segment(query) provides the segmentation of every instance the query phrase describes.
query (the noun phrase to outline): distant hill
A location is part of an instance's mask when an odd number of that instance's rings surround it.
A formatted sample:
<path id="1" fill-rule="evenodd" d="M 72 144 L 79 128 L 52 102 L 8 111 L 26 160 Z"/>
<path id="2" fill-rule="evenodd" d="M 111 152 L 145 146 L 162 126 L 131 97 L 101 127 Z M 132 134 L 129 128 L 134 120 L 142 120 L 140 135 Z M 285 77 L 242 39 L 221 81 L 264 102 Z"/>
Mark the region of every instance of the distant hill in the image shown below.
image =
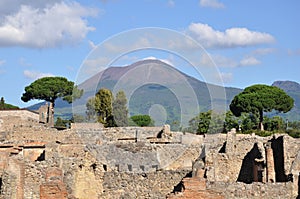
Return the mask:
<path id="1" fill-rule="evenodd" d="M 19 109 L 19 107 L 14 105 L 5 103 L 3 108 L 0 108 L 0 110 L 8 110 L 15 109 Z"/>
<path id="2" fill-rule="evenodd" d="M 15 109 L 19 109 L 19 107 L 11 104 L 6 103 L 4 97 L 1 97 L 0 104 L 0 110 L 6 110 Z"/>
<path id="3" fill-rule="evenodd" d="M 271 85 L 278 87 L 282 89 L 290 96 L 294 99 L 294 105 L 293 109 L 289 112 L 285 114 L 279 114 L 283 117 L 288 119 L 292 121 L 295 120 L 300 120 L 300 84 L 296 82 L 290 81 L 276 81 Z"/>

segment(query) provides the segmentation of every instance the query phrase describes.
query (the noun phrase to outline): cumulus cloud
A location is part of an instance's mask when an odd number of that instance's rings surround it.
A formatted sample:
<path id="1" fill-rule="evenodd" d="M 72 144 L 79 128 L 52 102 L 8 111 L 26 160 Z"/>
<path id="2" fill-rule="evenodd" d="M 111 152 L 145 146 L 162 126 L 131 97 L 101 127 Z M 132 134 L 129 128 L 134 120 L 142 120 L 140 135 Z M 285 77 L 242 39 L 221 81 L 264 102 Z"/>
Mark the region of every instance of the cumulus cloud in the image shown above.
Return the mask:
<path id="1" fill-rule="evenodd" d="M 29 79 L 34 80 L 44 77 L 53 77 L 54 75 L 50 73 L 44 73 L 37 71 L 35 71 L 25 70 L 23 73 L 24 76 Z"/>
<path id="2" fill-rule="evenodd" d="M 220 9 L 221 8 L 225 8 L 224 4 L 222 3 L 217 0 L 200 0 L 200 6 L 203 7 L 207 7 Z"/>
<path id="3" fill-rule="evenodd" d="M 228 48 L 241 47 L 252 46 L 262 44 L 266 44 L 274 42 L 275 40 L 273 36 L 267 33 L 260 32 L 248 30 L 247 28 L 231 28 L 227 29 L 223 32 L 221 31 L 215 30 L 210 26 L 206 24 L 200 23 L 191 23 L 188 28 L 188 33 L 191 37 L 195 38 L 198 42 L 205 47 L 210 48 Z"/>
<path id="4" fill-rule="evenodd" d="M 240 66 L 244 66 L 257 65 L 261 64 L 261 62 L 254 57 L 247 57 L 243 59 L 240 61 Z"/>
<path id="5" fill-rule="evenodd" d="M 0 46 L 19 46 L 39 48 L 44 48 L 60 46 L 65 44 L 69 45 L 79 42 L 86 37 L 87 33 L 95 29 L 93 27 L 89 26 L 85 18 L 88 17 L 97 15 L 97 10 L 90 8 L 86 8 L 75 2 L 70 2 L 66 3 L 62 1 L 49 1 L 47 4 L 46 1 L 41 1 L 40 4 L 36 3 L 29 4 L 20 4 L 19 9 L 15 11 L 9 7 L 5 11 L 10 13 L 1 17 L 0 32 Z M 28 1 L 32 3 L 37 1 Z M 15 0 L 13 1 L 17 2 L 19 1 Z"/>
<path id="6" fill-rule="evenodd" d="M 261 48 L 254 50 L 251 54 L 258 56 L 270 54 L 275 52 L 277 50 L 274 48 Z"/>
<path id="7" fill-rule="evenodd" d="M 16 12 L 20 9 L 21 5 L 25 5 L 30 6 L 33 8 L 45 8 L 46 6 L 50 6 L 54 4 L 55 3 L 61 2 L 64 0 L 25 0 L 27 1 L 21 0 L 1 0 L 0 3 L 0 16 L 2 16 L 11 15 L 11 14 Z"/>
<path id="8" fill-rule="evenodd" d="M 232 58 L 221 55 L 215 55 L 203 54 L 201 57 L 201 65 L 206 66 L 215 66 L 225 68 L 231 68 L 247 66 L 253 66 L 261 64 L 261 61 L 256 58 L 257 57 L 252 56 L 248 56 L 240 60 L 236 60 Z"/>

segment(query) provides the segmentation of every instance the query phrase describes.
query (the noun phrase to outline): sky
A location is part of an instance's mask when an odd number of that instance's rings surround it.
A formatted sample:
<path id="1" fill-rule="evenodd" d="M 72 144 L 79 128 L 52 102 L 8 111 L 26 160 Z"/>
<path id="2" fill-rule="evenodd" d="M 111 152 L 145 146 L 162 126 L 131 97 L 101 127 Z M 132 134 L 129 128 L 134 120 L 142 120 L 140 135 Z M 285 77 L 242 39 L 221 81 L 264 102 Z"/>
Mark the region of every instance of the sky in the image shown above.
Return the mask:
<path id="1" fill-rule="evenodd" d="M 190 38 L 201 46 L 202 52 L 196 61 L 189 60 L 194 66 L 213 62 L 225 86 L 243 88 L 258 83 L 271 85 L 275 80 L 288 80 L 300 83 L 300 28 L 298 20 L 300 16 L 300 1 L 294 0 L 281 1 L 267 0 L 262 1 L 196 0 L 183 1 L 175 0 L 75 0 L 0 0 L 0 76 L 1 94 L 7 103 L 23 107 L 36 103 L 35 101 L 25 103 L 20 100 L 25 87 L 37 79 L 46 76 L 63 76 L 75 82 L 81 83 L 79 79 L 86 64 L 94 68 L 95 72 L 108 63 L 115 65 L 127 65 L 142 59 L 159 59 L 179 68 L 184 64 L 183 58 L 194 50 L 194 46 L 187 43 L 179 43 L 174 37 L 162 36 L 165 32 L 178 34 L 182 38 Z M 137 51 L 116 51 L 116 43 L 126 49 L 133 40 L 135 45 L 145 47 L 154 45 L 158 38 L 151 40 L 151 33 L 147 32 L 153 29 L 157 32 L 156 36 L 169 41 L 159 43 L 166 46 L 163 50 L 144 49 Z M 120 53 L 118 59 L 108 60 L 101 58 L 90 59 L 97 48 L 114 50 L 116 54 Z M 195 73 L 187 68 L 182 70 L 192 76 L 197 77 Z M 176 53 L 170 52 L 171 46 L 176 46 Z M 143 34 L 139 34 L 139 30 L 143 30 Z"/>

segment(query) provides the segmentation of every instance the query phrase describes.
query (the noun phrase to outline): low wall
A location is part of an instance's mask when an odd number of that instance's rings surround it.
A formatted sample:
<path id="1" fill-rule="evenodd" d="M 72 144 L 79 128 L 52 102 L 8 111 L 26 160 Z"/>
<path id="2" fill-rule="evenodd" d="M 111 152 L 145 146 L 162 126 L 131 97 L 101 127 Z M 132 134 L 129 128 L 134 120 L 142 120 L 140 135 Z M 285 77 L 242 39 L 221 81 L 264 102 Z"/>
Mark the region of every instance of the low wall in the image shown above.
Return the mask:
<path id="1" fill-rule="evenodd" d="M 99 123 L 71 123 L 71 129 L 74 130 L 81 130 L 86 129 L 84 130 L 91 129 L 100 129 L 104 127 L 103 124 Z"/>
<path id="2" fill-rule="evenodd" d="M 234 183 L 216 182 L 207 182 L 207 190 L 211 190 L 220 192 L 224 193 L 225 197 L 225 198 L 232 199 L 249 199 L 247 198 L 255 199 L 259 199 L 263 198 L 274 199 L 282 198 L 289 199 L 293 199 L 297 197 L 293 195 L 293 184 L 292 182 L 284 183 L 257 183 L 247 184 L 238 182 Z"/>
<path id="3" fill-rule="evenodd" d="M 140 199 L 149 198 L 165 198 L 168 193 L 172 192 L 175 186 L 179 184 L 182 179 L 189 171 L 181 170 L 176 171 L 162 171 L 147 173 L 130 173 L 108 172 L 105 173 L 103 179 L 103 194 L 98 198 L 129 198 L 127 199 L 136 198 L 142 198 Z"/>
<path id="4" fill-rule="evenodd" d="M 31 119 L 32 120 L 39 121 L 39 114 L 35 112 L 24 109 L 19 109 L 21 110 L 1 110 L 0 113 L 0 118 L 9 117 L 9 116 L 14 117 L 19 117 L 23 120 L 27 120 Z"/>

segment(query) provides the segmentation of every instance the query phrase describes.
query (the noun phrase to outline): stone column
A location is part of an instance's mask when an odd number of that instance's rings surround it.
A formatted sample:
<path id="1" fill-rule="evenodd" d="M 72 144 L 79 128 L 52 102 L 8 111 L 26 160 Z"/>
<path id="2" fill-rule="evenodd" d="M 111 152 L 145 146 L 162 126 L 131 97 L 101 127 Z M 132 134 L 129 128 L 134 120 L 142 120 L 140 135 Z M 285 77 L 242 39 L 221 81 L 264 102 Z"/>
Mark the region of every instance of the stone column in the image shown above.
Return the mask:
<path id="1" fill-rule="evenodd" d="M 49 104 L 48 111 L 48 122 L 47 126 L 52 127 L 54 127 L 54 110 L 53 103 L 50 102 Z"/>
<path id="2" fill-rule="evenodd" d="M 235 157 L 236 147 L 236 129 L 234 128 L 232 129 L 230 130 L 232 131 L 227 132 L 226 143 L 226 154 L 227 154 L 232 157 Z"/>
<path id="3" fill-rule="evenodd" d="M 271 182 L 272 183 L 276 182 L 275 172 L 274 161 L 273 151 L 271 146 L 271 142 L 267 142 L 265 145 L 266 155 L 266 164 L 267 164 L 266 166 L 267 170 L 266 174 L 267 178 L 267 182 Z"/>

